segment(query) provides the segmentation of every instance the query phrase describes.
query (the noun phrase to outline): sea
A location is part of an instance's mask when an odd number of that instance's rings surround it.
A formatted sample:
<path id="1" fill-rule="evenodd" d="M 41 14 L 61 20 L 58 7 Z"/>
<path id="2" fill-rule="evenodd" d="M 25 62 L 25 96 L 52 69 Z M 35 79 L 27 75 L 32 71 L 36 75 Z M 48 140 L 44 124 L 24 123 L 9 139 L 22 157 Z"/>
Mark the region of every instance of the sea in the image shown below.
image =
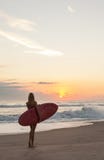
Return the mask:
<path id="1" fill-rule="evenodd" d="M 58 110 L 53 116 L 46 120 L 38 124 L 36 128 L 36 132 L 38 132 L 56 129 L 63 128 L 67 128 L 78 127 L 87 125 L 91 125 L 94 123 L 92 122 L 100 121 L 104 121 L 104 103 L 86 103 L 88 102 L 81 103 L 77 102 L 79 103 L 72 102 L 74 103 L 57 103 L 59 107 Z M 25 105 L 6 105 L 2 104 L 4 105 L 0 105 L 0 135 L 11 134 L 28 133 L 30 128 L 27 126 L 25 127 L 18 124 L 18 119 L 21 114 L 27 109 Z"/>

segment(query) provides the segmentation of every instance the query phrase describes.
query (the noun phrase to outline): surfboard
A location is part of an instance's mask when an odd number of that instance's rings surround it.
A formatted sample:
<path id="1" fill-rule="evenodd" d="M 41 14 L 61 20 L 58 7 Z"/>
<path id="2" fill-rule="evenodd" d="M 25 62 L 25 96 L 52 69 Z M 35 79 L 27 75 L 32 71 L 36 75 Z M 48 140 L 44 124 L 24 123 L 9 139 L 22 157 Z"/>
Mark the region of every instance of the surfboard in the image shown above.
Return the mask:
<path id="1" fill-rule="evenodd" d="M 59 106 L 54 103 L 42 103 L 44 104 L 39 104 L 37 107 L 40 118 L 40 120 L 38 123 L 38 117 L 34 108 L 28 110 L 21 114 L 18 120 L 19 124 L 23 126 L 25 126 L 34 125 L 43 121 L 47 119 L 53 115 L 54 114 L 55 114 L 58 108 L 58 107 Z"/>

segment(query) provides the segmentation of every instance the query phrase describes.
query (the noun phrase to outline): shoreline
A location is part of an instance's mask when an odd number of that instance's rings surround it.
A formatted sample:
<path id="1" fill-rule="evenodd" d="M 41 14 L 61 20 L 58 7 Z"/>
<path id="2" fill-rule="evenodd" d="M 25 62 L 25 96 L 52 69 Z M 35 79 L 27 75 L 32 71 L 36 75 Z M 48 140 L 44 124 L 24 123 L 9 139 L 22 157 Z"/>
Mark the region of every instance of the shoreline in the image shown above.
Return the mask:
<path id="1" fill-rule="evenodd" d="M 28 139 L 28 133 L 23 134 L 9 135 L 0 135 L 0 154 L 1 160 L 16 160 L 20 159 L 27 160 L 33 159 L 38 160 L 47 160 L 45 159 L 54 160 L 103 160 L 104 158 L 104 150 L 103 152 L 104 144 L 104 122 L 94 122 L 93 125 L 76 127 L 72 128 L 57 129 L 49 131 L 37 132 L 36 131 L 35 140 L 35 146 L 32 150 L 27 147 Z"/>
<path id="2" fill-rule="evenodd" d="M 93 125 L 93 122 L 91 121 L 71 121 L 67 122 L 61 122 L 55 123 L 55 126 L 54 123 L 44 123 L 38 124 L 36 128 L 36 132 L 52 131 L 53 130 L 58 129 L 71 128 L 78 127 L 82 126 Z M 8 124 L 4 124 L 2 125 L 1 123 L 0 127 L 1 131 L 0 130 L 0 135 L 13 135 L 24 134 L 28 133 L 30 129 L 29 126 L 21 126 L 17 123 L 6 123 Z M 7 134 L 7 129 L 8 131 L 8 132 Z M 9 130 L 10 129 L 11 127 L 11 130 Z"/>
<path id="3" fill-rule="evenodd" d="M 81 121 L 77 121 L 61 122 L 55 123 L 55 126 L 54 123 L 44 123 L 38 124 L 36 128 L 36 132 L 41 132 L 50 131 L 54 130 L 59 129 L 75 128 L 83 126 L 93 125 L 93 123 L 100 122 L 104 122 L 104 119 L 99 119 L 101 120 L 95 120 Z M 17 123 L 7 123 L 5 124 L 0 124 L 0 136 L 3 135 L 11 135 L 26 134 L 27 132 L 27 135 L 30 129 L 29 126 L 22 126 Z M 10 127 L 11 129 L 13 131 L 10 131 Z M 7 132 L 8 129 L 8 134 Z"/>
<path id="4" fill-rule="evenodd" d="M 104 123 L 104 121 L 89 121 L 91 122 L 87 122 L 83 123 L 83 125 L 74 126 L 72 127 L 58 128 L 46 130 L 38 131 L 34 132 L 37 134 L 40 134 L 41 133 L 55 131 L 62 130 L 66 129 L 64 130 L 68 129 L 69 130 L 76 128 L 76 129 L 79 128 L 90 126 L 96 125 L 96 124 L 100 123 Z M 25 132 L 11 133 L 2 133 L 1 132 L 0 137 L 3 136 L 14 136 L 18 135 L 16 136 L 21 135 L 27 135 L 29 132 L 29 130 Z M 69 121 L 68 123 L 70 123 Z M 24 127 L 24 126 L 23 125 L 23 127 Z M 25 125 L 25 127 L 26 127 L 26 126 Z"/>

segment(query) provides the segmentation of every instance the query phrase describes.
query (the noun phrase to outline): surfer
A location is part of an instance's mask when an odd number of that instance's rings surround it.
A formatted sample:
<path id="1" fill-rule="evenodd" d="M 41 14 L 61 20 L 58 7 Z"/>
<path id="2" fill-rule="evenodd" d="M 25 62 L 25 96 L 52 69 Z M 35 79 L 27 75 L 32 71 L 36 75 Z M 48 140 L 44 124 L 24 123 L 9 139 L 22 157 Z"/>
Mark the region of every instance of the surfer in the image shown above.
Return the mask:
<path id="1" fill-rule="evenodd" d="M 34 108 L 36 112 L 38 119 L 38 123 L 40 120 L 40 118 L 37 107 L 37 102 L 36 101 L 33 93 L 29 93 L 28 98 L 28 102 L 26 104 L 28 109 Z M 33 125 L 30 125 L 30 131 L 29 136 L 29 140 L 28 144 L 29 148 L 35 147 L 34 146 L 34 137 L 35 131 L 37 124 Z"/>

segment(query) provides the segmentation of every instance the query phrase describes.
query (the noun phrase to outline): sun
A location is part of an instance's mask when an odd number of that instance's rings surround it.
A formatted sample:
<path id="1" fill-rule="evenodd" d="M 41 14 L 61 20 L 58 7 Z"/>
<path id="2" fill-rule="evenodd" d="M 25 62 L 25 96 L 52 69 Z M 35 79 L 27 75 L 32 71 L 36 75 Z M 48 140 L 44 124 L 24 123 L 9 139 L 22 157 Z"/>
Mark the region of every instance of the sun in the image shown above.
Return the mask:
<path id="1" fill-rule="evenodd" d="M 59 93 L 59 98 L 64 98 L 66 94 L 66 89 L 64 88 L 60 88 Z"/>
<path id="2" fill-rule="evenodd" d="M 63 95 L 59 95 L 59 98 L 63 98 L 64 96 Z"/>

